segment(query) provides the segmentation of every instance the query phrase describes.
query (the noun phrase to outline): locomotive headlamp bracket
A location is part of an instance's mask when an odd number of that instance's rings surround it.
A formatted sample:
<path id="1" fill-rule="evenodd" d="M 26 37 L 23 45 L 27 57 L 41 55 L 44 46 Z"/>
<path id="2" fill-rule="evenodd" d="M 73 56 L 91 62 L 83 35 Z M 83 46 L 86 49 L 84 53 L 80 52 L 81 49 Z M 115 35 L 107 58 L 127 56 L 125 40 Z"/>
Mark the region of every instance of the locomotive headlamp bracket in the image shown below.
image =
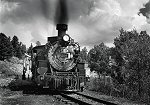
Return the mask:
<path id="1" fill-rule="evenodd" d="M 70 40 L 70 36 L 66 34 L 63 36 L 63 40 L 67 42 Z"/>

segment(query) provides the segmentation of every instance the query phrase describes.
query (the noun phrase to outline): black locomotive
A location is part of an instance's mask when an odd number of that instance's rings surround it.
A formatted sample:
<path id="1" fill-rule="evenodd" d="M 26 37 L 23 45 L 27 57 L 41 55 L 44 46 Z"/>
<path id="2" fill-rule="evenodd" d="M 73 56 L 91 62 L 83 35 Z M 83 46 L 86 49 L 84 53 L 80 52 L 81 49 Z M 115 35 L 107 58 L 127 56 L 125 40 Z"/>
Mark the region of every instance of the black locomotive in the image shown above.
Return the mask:
<path id="1" fill-rule="evenodd" d="M 66 31 L 68 27 L 66 24 L 57 24 L 56 28 L 58 31 L 58 36 L 48 37 L 48 41 L 45 45 L 37 46 L 32 49 L 31 56 L 31 61 L 30 63 L 31 67 L 28 67 L 31 69 L 32 75 L 32 81 L 34 81 L 37 85 L 38 86 L 44 88 L 48 88 L 54 90 L 68 90 L 79 91 L 83 86 L 85 83 L 85 74 L 84 63 L 79 62 L 78 55 L 79 57 L 80 51 L 80 47 L 78 43 L 74 42 L 74 41 L 67 33 L 66 35 Z M 25 75 L 26 69 L 24 69 L 23 73 L 23 77 L 25 80 Z"/>

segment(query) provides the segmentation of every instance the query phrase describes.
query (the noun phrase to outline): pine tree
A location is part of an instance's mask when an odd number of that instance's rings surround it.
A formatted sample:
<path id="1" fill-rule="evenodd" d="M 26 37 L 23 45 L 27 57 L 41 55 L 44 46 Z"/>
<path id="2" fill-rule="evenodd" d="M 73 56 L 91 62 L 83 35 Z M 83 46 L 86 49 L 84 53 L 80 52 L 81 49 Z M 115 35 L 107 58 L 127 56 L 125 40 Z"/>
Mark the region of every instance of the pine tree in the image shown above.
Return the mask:
<path id="1" fill-rule="evenodd" d="M 19 40 L 17 36 L 14 36 L 12 39 L 11 43 L 12 43 L 14 50 L 14 55 L 19 58 L 22 58 L 23 53 L 22 50 L 22 42 L 19 43 Z"/>
<path id="2" fill-rule="evenodd" d="M 22 44 L 22 42 L 20 42 L 20 45 L 22 54 L 25 54 L 26 52 L 26 45 Z"/>
<path id="3" fill-rule="evenodd" d="M 22 54 L 23 55 L 21 50 L 21 46 L 18 46 L 16 50 L 16 57 L 21 58 L 22 58 Z"/>
<path id="4" fill-rule="evenodd" d="M 13 37 L 11 42 L 14 49 L 14 56 L 18 55 L 17 54 L 17 50 L 19 46 L 18 38 L 19 37 L 15 36 Z"/>
<path id="5" fill-rule="evenodd" d="M 81 62 L 85 62 L 83 63 L 87 62 L 87 52 L 88 52 L 85 46 L 81 51 L 80 54 L 80 58 Z"/>
<path id="6" fill-rule="evenodd" d="M 8 59 L 8 58 L 13 56 L 13 47 L 10 41 L 10 37 L 8 38 L 5 34 L 1 33 L 0 34 L 0 60 Z"/>
<path id="7" fill-rule="evenodd" d="M 149 91 L 148 89 L 150 85 L 149 81 L 150 81 L 150 44 L 150 36 L 145 32 L 147 31 L 141 31 L 143 32 L 139 33 L 135 30 L 130 31 L 126 31 L 122 29 L 120 31 L 120 35 L 116 38 L 114 40 L 115 48 L 119 54 L 120 54 L 122 58 L 120 61 L 121 62 L 123 62 L 118 65 L 120 70 L 119 70 L 122 76 L 123 75 L 125 79 L 125 83 L 131 91 L 136 91 L 140 97 L 143 97 L 143 93 L 141 92 L 145 92 L 144 95 Z M 116 59 L 116 64 L 117 62 L 117 56 Z"/>
<path id="8" fill-rule="evenodd" d="M 40 41 L 37 41 L 36 44 L 36 46 L 41 46 L 41 45 Z"/>
<path id="9" fill-rule="evenodd" d="M 27 53 L 30 55 L 31 55 L 31 52 L 33 47 L 32 42 L 30 46 L 28 49 Z"/>

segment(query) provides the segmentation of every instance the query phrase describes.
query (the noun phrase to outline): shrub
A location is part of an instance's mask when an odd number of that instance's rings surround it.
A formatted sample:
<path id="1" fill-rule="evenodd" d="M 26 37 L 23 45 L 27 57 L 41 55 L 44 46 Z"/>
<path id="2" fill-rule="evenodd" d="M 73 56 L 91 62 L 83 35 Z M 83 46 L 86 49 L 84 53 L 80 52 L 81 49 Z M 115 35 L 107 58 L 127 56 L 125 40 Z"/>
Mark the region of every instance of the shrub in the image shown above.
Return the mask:
<path id="1" fill-rule="evenodd" d="M 103 82 L 105 81 L 98 79 L 100 78 L 90 78 L 90 82 L 88 84 L 88 89 L 92 91 L 100 92 L 104 94 L 113 96 L 118 97 L 120 97 L 135 101 L 140 101 L 146 103 L 150 103 L 150 89 L 146 89 L 142 91 L 142 95 L 140 98 L 138 94 L 138 89 L 133 90 L 132 87 L 128 86 L 124 84 L 115 83 L 111 84 L 107 83 L 107 84 Z M 149 91 L 146 91 L 147 90 Z"/>
<path id="2" fill-rule="evenodd" d="M 0 69 L 1 75 L 5 75 L 5 77 L 13 76 L 18 75 L 22 75 L 22 73 L 23 65 L 21 64 L 17 64 L 6 61 L 0 61 Z"/>
<path id="3" fill-rule="evenodd" d="M 13 63 L 14 64 L 22 64 L 22 60 L 18 60 L 20 59 L 16 57 L 12 57 L 6 61 Z"/>
<path id="4" fill-rule="evenodd" d="M 90 90 L 104 93 L 109 95 L 111 92 L 112 87 L 111 84 L 105 84 L 105 82 L 100 80 L 101 79 L 95 78 L 90 78 L 89 87 L 88 85 L 89 89 Z"/>

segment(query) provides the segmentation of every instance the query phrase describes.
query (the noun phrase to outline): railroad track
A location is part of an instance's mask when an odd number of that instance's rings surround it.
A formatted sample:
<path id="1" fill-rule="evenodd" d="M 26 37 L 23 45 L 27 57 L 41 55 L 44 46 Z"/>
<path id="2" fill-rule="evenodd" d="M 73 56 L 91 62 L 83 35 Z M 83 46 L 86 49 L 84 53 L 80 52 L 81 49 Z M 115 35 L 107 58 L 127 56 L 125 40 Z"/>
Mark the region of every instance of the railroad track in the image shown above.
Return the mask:
<path id="1" fill-rule="evenodd" d="M 69 94 L 62 92 L 59 94 L 66 99 L 72 102 L 74 102 L 80 105 L 117 105 L 117 104 L 110 102 L 99 99 L 98 98 L 94 98 L 90 96 L 82 94 L 77 92 L 72 92 L 74 93 Z"/>

